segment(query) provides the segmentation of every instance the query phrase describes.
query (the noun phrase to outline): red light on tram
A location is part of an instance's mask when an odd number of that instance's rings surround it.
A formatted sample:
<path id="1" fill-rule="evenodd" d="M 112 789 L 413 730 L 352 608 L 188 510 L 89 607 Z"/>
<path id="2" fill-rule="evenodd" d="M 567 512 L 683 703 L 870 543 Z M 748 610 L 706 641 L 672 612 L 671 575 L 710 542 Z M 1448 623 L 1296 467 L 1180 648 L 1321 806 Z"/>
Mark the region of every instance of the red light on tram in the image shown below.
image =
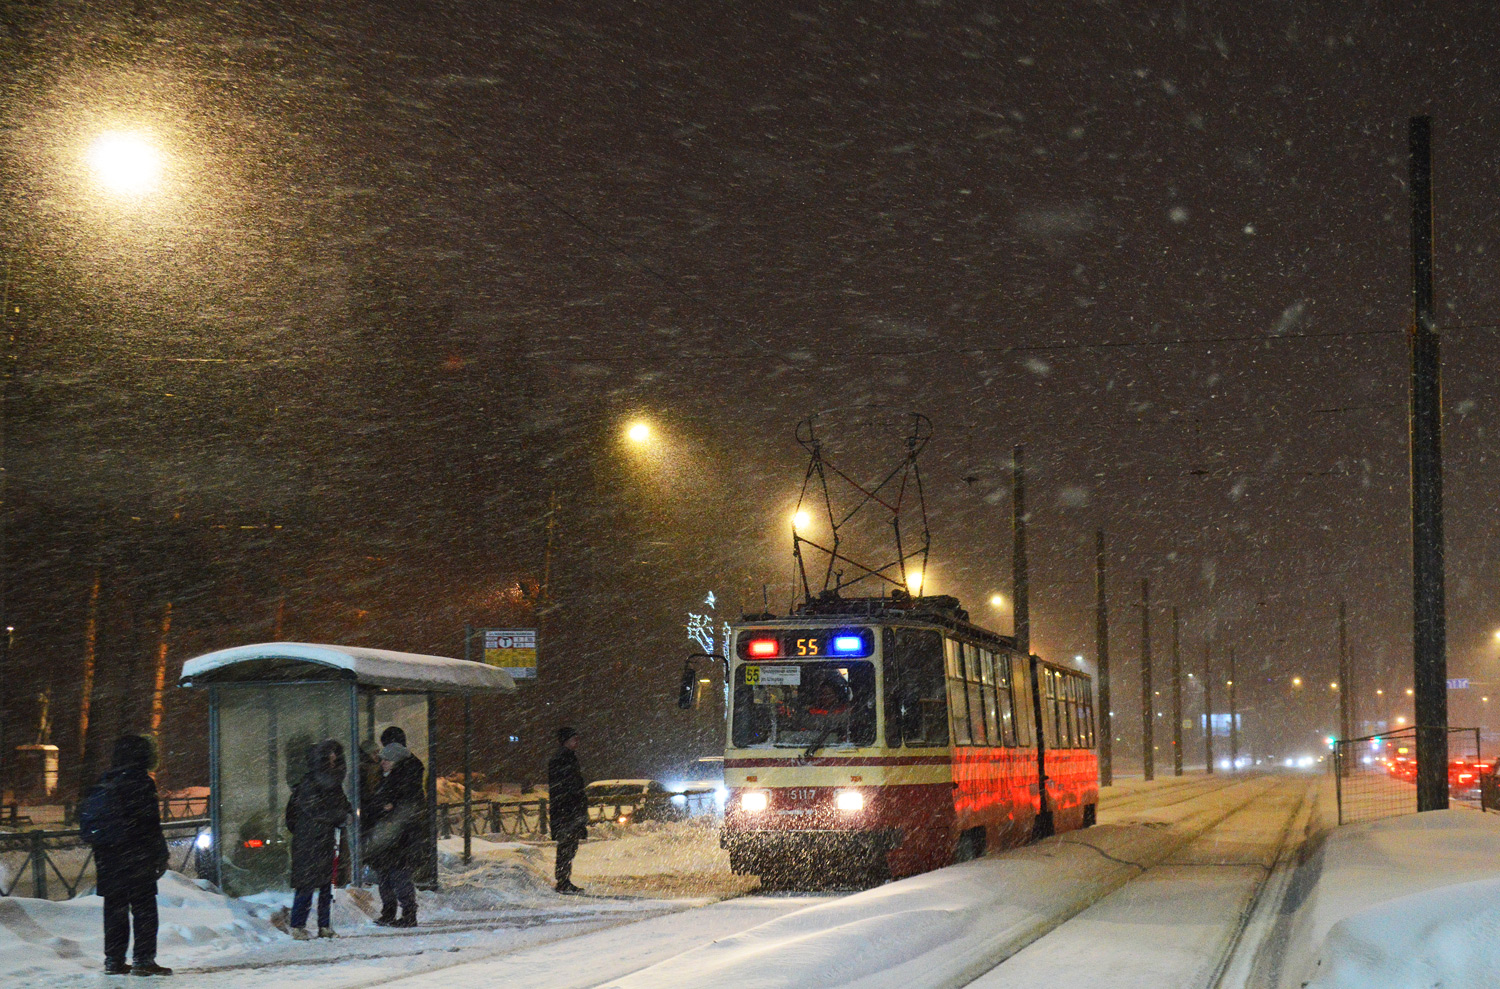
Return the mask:
<path id="1" fill-rule="evenodd" d="M 265 844 L 264 840 L 260 839 L 249 839 L 244 842 L 244 846 L 248 848 L 262 848 Z"/>
<path id="2" fill-rule="evenodd" d="M 778 656 L 780 649 L 779 642 L 774 639 L 759 639 L 748 642 L 747 652 L 750 656 L 758 658 L 768 658 Z"/>

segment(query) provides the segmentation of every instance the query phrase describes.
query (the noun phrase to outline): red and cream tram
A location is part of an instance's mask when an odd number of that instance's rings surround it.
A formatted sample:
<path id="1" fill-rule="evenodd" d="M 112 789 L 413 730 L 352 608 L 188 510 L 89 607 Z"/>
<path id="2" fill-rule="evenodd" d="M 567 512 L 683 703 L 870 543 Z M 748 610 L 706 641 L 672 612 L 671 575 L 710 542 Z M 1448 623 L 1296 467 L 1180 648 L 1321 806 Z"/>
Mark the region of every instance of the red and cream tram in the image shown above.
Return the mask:
<path id="1" fill-rule="evenodd" d="M 759 875 L 766 882 L 835 877 L 870 882 L 917 873 L 1051 833 L 1094 824 L 1098 791 L 1091 678 L 1018 651 L 1013 640 L 973 625 L 954 598 L 843 599 L 827 595 L 783 616 L 733 625 L 728 654 L 731 705 L 724 774 L 729 796 L 721 840 L 737 873 Z"/>

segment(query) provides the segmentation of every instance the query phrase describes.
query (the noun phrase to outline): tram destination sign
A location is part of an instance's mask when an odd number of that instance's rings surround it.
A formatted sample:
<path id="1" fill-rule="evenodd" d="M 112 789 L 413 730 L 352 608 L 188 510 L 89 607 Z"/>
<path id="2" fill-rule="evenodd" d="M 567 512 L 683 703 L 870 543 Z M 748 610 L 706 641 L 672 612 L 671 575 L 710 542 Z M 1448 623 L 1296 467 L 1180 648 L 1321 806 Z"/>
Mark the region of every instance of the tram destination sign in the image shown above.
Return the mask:
<path id="1" fill-rule="evenodd" d="M 515 680 L 535 680 L 537 675 L 537 631 L 533 629 L 484 629 L 483 661 L 488 665 L 501 668 Z"/>
<path id="2" fill-rule="evenodd" d="M 871 656 L 874 651 L 874 630 L 868 627 L 840 627 L 842 628 L 750 630 L 741 632 L 738 639 L 737 654 L 742 660 L 796 660 L 862 658 Z"/>

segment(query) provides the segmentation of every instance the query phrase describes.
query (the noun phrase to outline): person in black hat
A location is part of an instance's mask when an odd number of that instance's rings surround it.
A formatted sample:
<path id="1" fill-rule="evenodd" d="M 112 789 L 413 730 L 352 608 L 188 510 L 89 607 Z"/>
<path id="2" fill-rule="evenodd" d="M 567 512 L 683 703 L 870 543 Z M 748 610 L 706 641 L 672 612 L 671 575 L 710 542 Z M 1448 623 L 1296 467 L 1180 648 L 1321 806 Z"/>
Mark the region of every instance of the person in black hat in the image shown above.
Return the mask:
<path id="1" fill-rule="evenodd" d="M 157 880 L 165 873 L 170 857 L 161 826 L 157 788 L 149 772 L 155 767 L 155 752 L 151 739 L 140 735 L 123 735 L 114 744 L 112 766 L 85 800 L 100 807 L 93 822 L 97 835 L 94 845 L 98 893 L 103 899 L 105 973 L 144 976 L 171 976 L 172 970 L 156 963 L 158 925 Z M 134 965 L 124 961 L 133 926 L 134 939 Z"/>
<path id="2" fill-rule="evenodd" d="M 548 763 L 549 801 L 549 823 L 556 845 L 555 890 L 563 894 L 579 893 L 583 890 L 571 882 L 572 862 L 581 841 L 587 837 L 588 809 L 584 780 L 576 753 L 579 742 L 578 732 L 570 727 L 562 727 L 556 731 L 560 747 Z"/>

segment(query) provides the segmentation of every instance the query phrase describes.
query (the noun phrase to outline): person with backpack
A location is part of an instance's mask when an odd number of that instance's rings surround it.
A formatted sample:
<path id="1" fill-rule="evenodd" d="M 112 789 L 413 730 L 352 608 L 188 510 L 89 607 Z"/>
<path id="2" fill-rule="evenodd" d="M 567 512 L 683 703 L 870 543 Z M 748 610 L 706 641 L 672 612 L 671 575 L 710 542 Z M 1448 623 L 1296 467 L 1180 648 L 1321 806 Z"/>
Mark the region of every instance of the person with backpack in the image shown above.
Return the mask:
<path id="1" fill-rule="evenodd" d="M 352 815 L 352 808 L 343 787 L 347 770 L 343 746 L 336 740 L 328 739 L 308 747 L 308 772 L 292 791 L 285 810 L 285 824 L 292 836 L 290 856 L 290 884 L 295 892 L 290 920 L 291 937 L 305 941 L 311 936 L 306 928 L 314 891 L 318 894 L 318 938 L 336 937 L 331 925 L 332 886 L 335 880 L 338 829 Z"/>
<path id="2" fill-rule="evenodd" d="M 156 963 L 158 924 L 157 881 L 166 871 L 170 855 L 161 826 L 158 792 L 150 773 L 156 758 L 151 740 L 139 735 L 124 735 L 115 741 L 111 767 L 80 801 L 79 821 L 84 841 L 93 846 L 97 875 L 96 891 L 103 897 L 105 973 L 110 975 L 169 976 L 172 970 Z M 133 927 L 134 939 L 133 965 L 125 961 Z"/>

